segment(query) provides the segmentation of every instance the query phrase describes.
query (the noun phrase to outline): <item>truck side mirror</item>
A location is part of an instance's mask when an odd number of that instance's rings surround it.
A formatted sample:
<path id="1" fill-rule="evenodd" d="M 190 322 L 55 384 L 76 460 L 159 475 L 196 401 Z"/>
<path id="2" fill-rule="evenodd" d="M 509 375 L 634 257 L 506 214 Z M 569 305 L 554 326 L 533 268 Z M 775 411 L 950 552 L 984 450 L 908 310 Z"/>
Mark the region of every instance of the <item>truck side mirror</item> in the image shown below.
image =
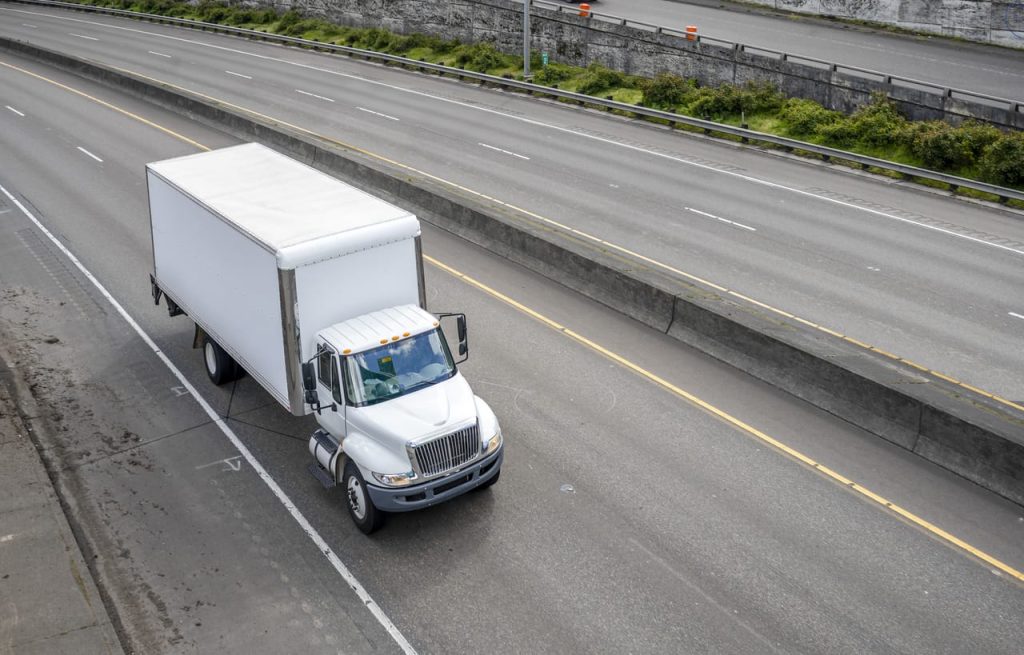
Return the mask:
<path id="1" fill-rule="evenodd" d="M 313 362 L 304 362 L 301 366 L 305 403 L 317 408 L 319 404 L 318 394 L 316 388 L 316 376 Z"/>
<path id="2" fill-rule="evenodd" d="M 457 327 L 458 339 L 460 343 L 460 354 L 465 354 L 463 351 L 467 337 L 467 324 L 465 315 L 459 315 L 457 318 Z"/>
<path id="3" fill-rule="evenodd" d="M 443 321 L 444 319 L 455 318 L 456 322 L 456 332 L 458 339 L 458 353 L 459 359 L 454 363 L 458 364 L 464 362 L 468 357 L 468 352 L 467 323 L 465 314 L 457 313 L 442 313 L 437 316 Z M 451 342 L 448 342 L 449 348 L 451 347 Z"/>

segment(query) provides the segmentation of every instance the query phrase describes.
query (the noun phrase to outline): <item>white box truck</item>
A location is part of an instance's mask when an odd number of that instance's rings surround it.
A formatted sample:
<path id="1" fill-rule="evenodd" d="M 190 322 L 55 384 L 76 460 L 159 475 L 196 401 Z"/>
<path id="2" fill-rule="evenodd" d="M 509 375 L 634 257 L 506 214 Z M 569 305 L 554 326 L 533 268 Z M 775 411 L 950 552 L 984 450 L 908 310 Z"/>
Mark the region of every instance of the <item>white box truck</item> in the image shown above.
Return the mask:
<path id="1" fill-rule="evenodd" d="M 502 433 L 493 411 L 472 390 L 456 366 L 469 355 L 464 314 L 433 315 L 426 312 L 419 223 L 413 214 L 259 144 L 243 145 L 147 164 L 147 174 L 154 267 L 150 282 L 155 303 L 164 297 L 171 316 L 186 314 L 195 322 L 193 347 L 201 348 L 206 371 L 215 385 L 231 382 L 245 372 L 296 417 L 314 412 L 319 427 L 309 438 L 310 472 L 327 488 L 342 484 L 351 518 L 367 534 L 379 527 L 385 512 L 407 511 L 429 506 L 497 481 L 503 460 Z M 442 319 L 458 328 L 458 361 L 454 359 L 440 324 Z"/>

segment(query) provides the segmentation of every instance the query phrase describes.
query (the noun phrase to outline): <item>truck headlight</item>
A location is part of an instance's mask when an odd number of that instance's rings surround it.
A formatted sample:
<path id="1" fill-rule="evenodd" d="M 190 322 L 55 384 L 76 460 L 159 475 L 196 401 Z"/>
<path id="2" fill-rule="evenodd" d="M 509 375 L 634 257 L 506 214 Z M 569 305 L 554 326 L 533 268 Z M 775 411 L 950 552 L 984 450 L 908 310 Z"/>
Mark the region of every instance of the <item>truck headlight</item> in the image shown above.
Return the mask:
<path id="1" fill-rule="evenodd" d="M 500 429 L 487 443 L 485 451 L 485 456 L 493 452 L 498 449 L 502 442 L 502 435 Z"/>
<path id="2" fill-rule="evenodd" d="M 384 474 L 371 472 L 374 478 L 380 483 L 385 486 L 398 487 L 409 486 L 416 478 L 416 474 L 412 471 L 404 473 L 392 474 Z"/>

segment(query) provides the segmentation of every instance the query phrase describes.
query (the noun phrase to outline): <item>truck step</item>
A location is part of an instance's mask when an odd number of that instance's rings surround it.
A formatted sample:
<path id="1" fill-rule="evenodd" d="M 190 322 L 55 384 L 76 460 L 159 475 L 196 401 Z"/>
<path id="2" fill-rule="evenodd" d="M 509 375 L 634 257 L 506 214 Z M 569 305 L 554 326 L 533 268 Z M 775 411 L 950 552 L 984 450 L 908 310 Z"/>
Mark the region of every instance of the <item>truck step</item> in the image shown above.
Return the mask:
<path id="1" fill-rule="evenodd" d="M 319 481 L 324 488 L 329 489 L 335 487 L 337 483 L 333 476 L 317 462 L 313 461 L 307 467 L 307 471 L 315 478 Z"/>

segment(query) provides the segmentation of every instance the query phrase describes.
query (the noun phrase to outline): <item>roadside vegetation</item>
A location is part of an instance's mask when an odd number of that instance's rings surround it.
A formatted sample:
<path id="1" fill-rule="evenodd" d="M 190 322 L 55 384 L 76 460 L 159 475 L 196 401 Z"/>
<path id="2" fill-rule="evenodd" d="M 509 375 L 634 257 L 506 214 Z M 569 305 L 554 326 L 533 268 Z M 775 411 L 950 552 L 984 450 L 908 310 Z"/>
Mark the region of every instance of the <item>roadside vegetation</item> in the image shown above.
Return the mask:
<path id="1" fill-rule="evenodd" d="M 910 121 L 900 114 L 895 105 L 880 94 L 851 115 L 829 110 L 812 100 L 784 97 L 772 84 L 751 82 L 744 85 L 702 86 L 696 81 L 664 72 L 651 79 L 627 75 L 595 63 L 583 68 L 550 61 L 545 67 L 538 52 L 530 59 L 535 83 L 566 90 L 733 125 L 745 125 L 755 130 L 999 185 L 1024 189 L 1024 132 L 1004 131 L 984 123 L 968 121 L 956 127 L 942 121 Z M 212 2 L 190 4 L 169 0 L 73 0 L 82 3 L 223 24 L 396 55 L 498 76 L 522 78 L 522 57 L 503 54 L 490 43 L 465 44 L 420 34 L 398 35 L 382 29 L 339 26 L 320 19 L 304 17 L 296 11 L 283 12 Z"/>

